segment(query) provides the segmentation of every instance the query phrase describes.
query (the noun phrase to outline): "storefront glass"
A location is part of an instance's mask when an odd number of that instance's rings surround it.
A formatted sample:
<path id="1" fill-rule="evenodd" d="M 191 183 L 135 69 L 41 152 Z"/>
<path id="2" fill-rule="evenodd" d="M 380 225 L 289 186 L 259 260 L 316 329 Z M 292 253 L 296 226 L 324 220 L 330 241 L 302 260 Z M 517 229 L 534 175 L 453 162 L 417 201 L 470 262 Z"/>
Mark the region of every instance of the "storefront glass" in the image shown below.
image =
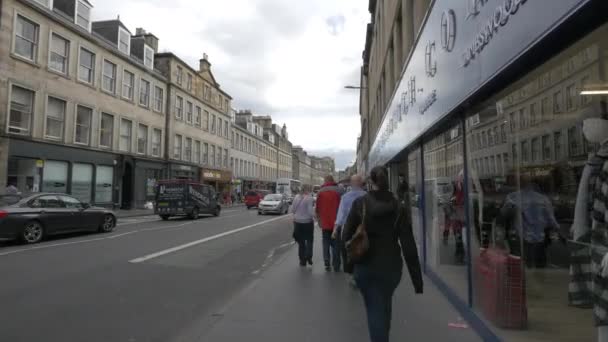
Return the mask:
<path id="1" fill-rule="evenodd" d="M 63 193 L 67 193 L 68 177 L 68 162 L 52 161 L 48 160 L 44 162 L 43 173 L 42 192 Z"/>
<path id="2" fill-rule="evenodd" d="M 112 192 L 113 186 L 114 168 L 110 166 L 97 166 L 96 169 L 95 201 L 95 203 L 112 203 Z"/>
<path id="3" fill-rule="evenodd" d="M 417 178 L 421 175 L 420 169 L 421 165 L 420 160 L 420 149 L 415 149 L 409 153 L 407 166 L 408 192 L 409 205 L 411 209 L 412 223 L 413 232 L 419 247 L 419 253 L 422 253 L 422 240 L 423 234 L 421 216 L 421 208 L 420 204 L 422 199 L 420 190 L 422 181 Z"/>
<path id="4" fill-rule="evenodd" d="M 604 26 L 549 60 L 489 100 L 470 111 L 466 123 L 470 210 L 469 215 L 473 228 L 471 243 L 474 303 L 475 310 L 495 327 L 505 341 L 597 341 L 598 330 L 608 337 L 607 301 L 608 267 L 602 265 L 602 260 L 608 260 L 608 244 L 606 223 L 608 164 L 608 118 L 605 50 L 608 46 L 608 25 Z"/>
<path id="5" fill-rule="evenodd" d="M 72 169 L 71 194 L 83 202 L 87 203 L 91 202 L 93 185 L 93 165 L 89 164 L 74 163 Z"/>
<path id="6" fill-rule="evenodd" d="M 42 165 L 42 161 L 38 161 L 33 159 L 9 158 L 7 172 L 8 170 L 7 182 L 7 186 L 12 186 L 16 188 L 18 192 L 25 193 L 36 192 L 40 192 L 40 181 L 41 177 L 40 172 L 41 168 L 37 167 Z"/>
<path id="7" fill-rule="evenodd" d="M 424 144 L 424 181 L 425 213 L 427 248 L 427 264 L 447 283 L 454 289 L 461 299 L 467 301 L 468 285 L 467 269 L 465 261 L 465 230 L 463 168 L 463 131 L 461 125 L 456 124 L 451 126 Z"/>

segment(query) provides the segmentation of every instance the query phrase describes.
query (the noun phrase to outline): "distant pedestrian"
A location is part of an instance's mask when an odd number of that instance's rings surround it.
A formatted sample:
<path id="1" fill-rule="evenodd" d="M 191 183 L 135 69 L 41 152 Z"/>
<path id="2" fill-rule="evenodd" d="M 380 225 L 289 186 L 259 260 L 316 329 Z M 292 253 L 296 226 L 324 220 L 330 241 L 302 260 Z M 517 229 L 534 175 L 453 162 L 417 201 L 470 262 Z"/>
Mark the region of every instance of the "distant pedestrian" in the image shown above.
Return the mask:
<path id="1" fill-rule="evenodd" d="M 19 194 L 19 191 L 17 187 L 16 188 L 14 184 L 9 184 L 6 189 L 6 194 L 15 194 L 13 195 Z"/>
<path id="2" fill-rule="evenodd" d="M 294 230 L 293 234 L 294 240 L 298 243 L 298 247 L 300 266 L 306 266 L 306 262 L 312 266 L 314 229 L 314 210 L 313 199 L 309 192 L 309 188 L 305 185 L 301 193 L 296 196 L 293 202 L 291 211 L 294 216 Z"/>
<path id="3" fill-rule="evenodd" d="M 332 265 L 336 272 L 340 271 L 340 255 L 336 248 L 335 241 L 331 238 L 335 225 L 335 223 L 341 197 L 338 186 L 335 182 L 333 176 L 329 175 L 325 178 L 325 182 L 318 194 L 316 204 L 316 211 L 321 229 L 322 229 L 323 245 L 323 254 L 326 271 L 330 271 Z"/>
<path id="4" fill-rule="evenodd" d="M 411 217 L 407 208 L 400 204 L 393 194 L 389 191 L 388 174 L 386 169 L 382 167 L 376 167 L 371 172 L 370 178 L 372 189 L 369 194 L 358 199 L 354 202 L 343 230 L 343 237 L 345 241 L 350 241 L 361 224 L 367 235 L 370 246 L 364 256 L 354 266 L 354 277 L 363 298 L 367 314 L 368 328 L 371 342 L 388 342 L 391 323 L 392 309 L 392 298 L 395 290 L 400 282 L 403 265 L 402 255 L 406 262 L 416 294 L 423 293 L 423 282 L 418 255 L 411 224 Z"/>
<path id="5" fill-rule="evenodd" d="M 345 272 L 347 269 L 346 251 L 344 247 L 344 241 L 342 238 L 342 229 L 351 210 L 353 202 L 366 194 L 365 190 L 363 188 L 364 181 L 362 176 L 358 175 L 352 175 L 350 182 L 350 191 L 342 196 L 335 224 L 335 228 L 333 232 L 332 237 L 335 241 L 338 252 L 341 256 Z"/>

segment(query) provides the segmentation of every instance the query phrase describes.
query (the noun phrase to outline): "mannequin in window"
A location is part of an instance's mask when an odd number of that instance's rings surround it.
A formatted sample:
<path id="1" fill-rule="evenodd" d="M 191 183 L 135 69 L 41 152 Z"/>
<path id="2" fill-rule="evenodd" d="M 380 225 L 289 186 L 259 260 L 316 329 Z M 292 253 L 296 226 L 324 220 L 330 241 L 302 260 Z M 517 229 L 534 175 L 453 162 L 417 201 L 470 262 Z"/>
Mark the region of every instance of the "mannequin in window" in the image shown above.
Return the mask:
<path id="1" fill-rule="evenodd" d="M 599 150 L 590 156 L 583 172 L 579 186 L 572 229 L 573 243 L 571 274 L 572 278 L 569 288 L 569 297 L 571 305 L 584 306 L 593 305 L 595 322 L 598 329 L 598 342 L 608 342 L 608 282 L 608 145 L 608 114 L 606 110 L 606 102 L 601 102 L 601 115 L 586 119 L 583 124 L 583 132 L 587 141 L 600 145 Z"/>

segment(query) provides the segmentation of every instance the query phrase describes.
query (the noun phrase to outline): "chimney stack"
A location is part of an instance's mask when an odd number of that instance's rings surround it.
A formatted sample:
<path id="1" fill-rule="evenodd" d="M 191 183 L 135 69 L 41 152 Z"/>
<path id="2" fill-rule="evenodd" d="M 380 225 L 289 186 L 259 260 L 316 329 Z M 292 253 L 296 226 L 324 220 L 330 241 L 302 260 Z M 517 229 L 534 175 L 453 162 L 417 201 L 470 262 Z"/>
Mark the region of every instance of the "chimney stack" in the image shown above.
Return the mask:
<path id="1" fill-rule="evenodd" d="M 202 59 L 200 59 L 199 70 L 200 73 L 206 72 L 210 70 L 211 66 L 211 64 L 208 59 L 208 56 L 205 52 Z"/>

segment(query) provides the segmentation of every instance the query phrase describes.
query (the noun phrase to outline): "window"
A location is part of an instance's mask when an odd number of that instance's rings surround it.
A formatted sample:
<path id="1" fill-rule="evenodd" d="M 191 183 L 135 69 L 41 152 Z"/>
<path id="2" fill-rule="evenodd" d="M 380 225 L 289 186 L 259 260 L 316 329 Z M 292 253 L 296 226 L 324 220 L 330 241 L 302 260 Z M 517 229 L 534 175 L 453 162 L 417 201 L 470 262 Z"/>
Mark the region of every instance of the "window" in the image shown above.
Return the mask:
<path id="1" fill-rule="evenodd" d="M 193 119 L 193 105 L 192 103 L 188 101 L 187 104 L 186 120 L 188 123 L 192 123 Z"/>
<path id="2" fill-rule="evenodd" d="M 111 203 L 112 201 L 113 184 L 114 168 L 111 166 L 96 166 L 95 197 L 95 203 Z"/>
<path id="3" fill-rule="evenodd" d="M 201 126 L 202 114 L 202 108 L 197 106 L 196 108 L 195 124 L 198 128 L 199 127 Z"/>
<path id="4" fill-rule="evenodd" d="M 524 129 L 528 127 L 528 116 L 525 108 L 521 108 L 519 112 L 519 119 L 520 129 Z"/>
<path id="5" fill-rule="evenodd" d="M 540 139 L 537 137 L 532 139 L 531 143 L 532 155 L 532 162 L 537 162 L 541 160 L 541 150 Z"/>
<path id="6" fill-rule="evenodd" d="M 154 50 L 150 47 L 146 45 L 144 45 L 144 64 L 147 68 L 152 69 L 154 68 Z"/>
<path id="7" fill-rule="evenodd" d="M 144 154 L 148 153 L 147 152 L 148 136 L 148 129 L 147 125 L 139 124 L 138 128 L 137 145 L 137 153 Z"/>
<path id="8" fill-rule="evenodd" d="M 131 38 L 129 32 L 122 28 L 119 28 L 119 38 L 118 47 L 120 51 L 127 55 L 130 55 L 130 40 Z"/>
<path id="9" fill-rule="evenodd" d="M 140 96 L 139 101 L 140 105 L 147 107 L 149 106 L 150 94 L 150 82 L 146 80 L 142 79 L 141 78 L 140 87 Z"/>
<path id="10" fill-rule="evenodd" d="M 563 104 L 562 105 L 563 98 L 561 90 L 559 90 L 555 92 L 553 96 L 553 109 L 554 113 L 560 113 L 562 112 Z"/>
<path id="11" fill-rule="evenodd" d="M 568 136 L 569 152 L 570 156 L 580 156 L 585 154 L 585 150 L 584 139 L 582 132 L 582 124 L 578 125 L 572 127 L 568 129 Z"/>
<path id="12" fill-rule="evenodd" d="M 229 109 L 229 103 L 228 99 L 225 99 L 225 105 L 224 103 L 226 111 L 230 110 Z"/>
<path id="13" fill-rule="evenodd" d="M 198 164 L 200 163 L 201 145 L 201 142 L 199 141 L 195 141 L 194 143 L 193 160 L 192 158 L 193 163 Z"/>
<path id="14" fill-rule="evenodd" d="M 203 116 L 202 122 L 203 128 L 206 131 L 210 130 L 209 129 L 209 121 L 210 117 L 209 112 L 205 110 Z"/>
<path id="15" fill-rule="evenodd" d="M 211 88 L 207 85 L 205 85 L 204 88 L 204 99 L 208 101 L 211 99 Z"/>
<path id="16" fill-rule="evenodd" d="M 19 56 L 35 62 L 37 58 L 39 38 L 39 25 L 31 21 L 20 15 L 17 14 L 15 32 L 14 53 Z"/>
<path id="17" fill-rule="evenodd" d="M 514 133 L 516 130 L 516 117 L 514 112 L 512 112 L 509 114 L 509 118 L 510 128 L 511 133 Z"/>
<path id="18" fill-rule="evenodd" d="M 507 142 L 506 125 L 504 122 L 503 124 L 501 124 L 500 132 L 501 138 L 502 143 L 506 143 Z"/>
<path id="19" fill-rule="evenodd" d="M 93 183 L 93 165 L 90 164 L 74 163 L 72 167 L 71 192 L 72 196 L 85 203 L 89 203 L 92 199 Z M 77 204 L 73 198 L 71 202 L 75 205 L 82 205 L 78 202 Z M 70 197 L 64 197 L 63 201 L 67 203 L 65 199 Z"/>
<path id="20" fill-rule="evenodd" d="M 530 106 L 530 123 L 531 125 L 535 125 L 537 122 L 537 113 L 536 108 L 537 104 L 535 103 L 531 103 Z"/>
<path id="21" fill-rule="evenodd" d="M 132 101 L 134 96 L 134 88 L 135 78 L 134 74 L 128 71 L 124 70 L 123 73 L 123 80 L 122 95 L 123 97 Z"/>
<path id="22" fill-rule="evenodd" d="M 218 167 L 222 167 L 223 154 L 223 150 L 218 145 L 217 154 L 217 162 L 216 164 Z"/>
<path id="23" fill-rule="evenodd" d="M 556 160 L 560 160 L 562 156 L 562 144 L 563 146 L 562 137 L 562 133 L 560 132 L 555 132 L 554 135 L 554 144 L 555 158 Z"/>
<path id="24" fill-rule="evenodd" d="M 587 85 L 589 84 L 589 78 L 588 76 L 584 76 L 581 80 L 581 89 L 585 90 Z M 590 97 L 585 95 L 581 95 L 581 104 L 584 105 L 585 105 L 590 102 Z"/>
<path id="25" fill-rule="evenodd" d="M 192 139 L 190 138 L 186 138 L 185 141 L 184 156 L 184 160 L 190 162 L 192 159 Z"/>
<path id="26" fill-rule="evenodd" d="M 549 99 L 550 98 L 546 97 L 541 100 L 541 105 L 540 109 L 541 115 L 541 121 L 545 121 L 548 120 L 549 116 L 549 111 L 548 113 L 549 105 Z"/>
<path id="27" fill-rule="evenodd" d="M 78 104 L 76 114 L 75 137 L 75 143 L 88 145 L 90 138 L 92 117 L 93 109 L 79 105 Z"/>
<path id="28" fill-rule="evenodd" d="M 210 147 L 211 149 L 210 154 L 209 163 L 211 166 L 215 166 L 216 161 L 215 159 L 216 151 L 216 147 L 212 145 Z"/>
<path id="29" fill-rule="evenodd" d="M 192 91 L 193 83 L 193 78 L 191 74 L 187 74 L 187 89 L 188 91 Z"/>
<path id="30" fill-rule="evenodd" d="M 489 129 L 487 132 L 488 140 L 488 144 L 489 146 L 493 146 L 494 144 L 494 137 L 492 129 Z"/>
<path id="31" fill-rule="evenodd" d="M 576 103 L 576 99 L 578 98 L 578 94 L 576 92 L 576 88 L 574 84 L 572 84 L 566 88 L 566 97 L 567 95 L 566 102 L 566 110 L 568 111 L 572 111 L 575 109 Z"/>
<path id="32" fill-rule="evenodd" d="M 177 72 L 176 79 L 176 83 L 181 86 L 183 82 L 183 68 L 179 66 L 177 66 Z"/>
<path id="33" fill-rule="evenodd" d="M 176 96 L 176 106 L 175 110 L 176 114 L 176 118 L 180 120 L 183 118 L 183 98 L 179 96 Z"/>
<path id="34" fill-rule="evenodd" d="M 37 2 L 41 4 L 46 7 L 51 7 L 50 2 L 50 0 L 34 0 Z"/>
<path id="35" fill-rule="evenodd" d="M 112 148 L 113 142 L 114 117 L 109 114 L 103 113 L 101 114 L 100 135 L 100 143 L 99 143 L 101 147 Z"/>
<path id="36" fill-rule="evenodd" d="M 49 68 L 62 74 L 67 75 L 68 73 L 70 43 L 69 41 L 54 33 L 53 33 L 51 37 L 49 63 Z"/>
<path id="37" fill-rule="evenodd" d="M 229 154 L 228 149 L 224 149 L 224 167 L 227 168 L 228 168 L 228 158 Z"/>
<path id="38" fill-rule="evenodd" d="M 209 147 L 207 143 L 204 143 L 203 146 L 203 164 L 207 164 L 209 161 Z"/>
<path id="39" fill-rule="evenodd" d="M 11 93 L 11 104 L 10 115 L 8 123 L 8 133 L 26 134 L 30 134 L 30 127 L 32 123 L 32 118 L 34 107 L 34 92 L 30 90 L 16 86 L 13 86 Z"/>
<path id="40" fill-rule="evenodd" d="M 527 163 L 529 160 L 529 145 L 527 141 L 523 141 L 522 143 L 521 141 L 521 154 L 522 162 Z"/>
<path id="41" fill-rule="evenodd" d="M 215 115 L 211 115 L 211 133 L 216 133 L 216 117 Z"/>
<path id="42" fill-rule="evenodd" d="M 91 8 L 82 1 L 78 1 L 77 7 L 76 24 L 84 28 L 88 31 L 90 31 L 90 22 Z"/>
<path id="43" fill-rule="evenodd" d="M 550 139 L 550 135 L 544 135 L 542 138 L 542 159 L 545 160 L 550 160 L 551 158 L 551 150 Z"/>
<path id="44" fill-rule="evenodd" d="M 182 136 L 176 134 L 174 138 L 174 159 L 181 160 L 182 156 Z"/>
<path id="45" fill-rule="evenodd" d="M 223 121 L 222 119 L 218 117 L 218 129 L 217 133 L 220 137 L 222 135 L 223 131 Z"/>
<path id="46" fill-rule="evenodd" d="M 68 163 L 64 162 L 48 160 L 44 162 L 43 173 L 42 192 L 62 193 L 67 193 L 68 175 Z"/>
<path id="47" fill-rule="evenodd" d="M 488 140 L 487 133 L 488 132 L 484 131 L 482 133 L 482 146 L 485 147 L 488 145 Z"/>
<path id="48" fill-rule="evenodd" d="M 58 139 L 63 139 L 64 121 L 67 104 L 66 101 L 56 98 L 49 96 L 47 102 L 46 124 L 45 135 L 47 138 Z"/>
<path id="49" fill-rule="evenodd" d="M 79 68 L 78 79 L 89 84 L 94 84 L 95 62 L 95 54 L 87 49 L 82 48 L 80 49 L 79 64 Z"/>
<path id="50" fill-rule="evenodd" d="M 158 112 L 162 112 L 163 111 L 164 97 L 164 89 L 158 86 L 155 86 L 154 99 L 154 110 Z"/>
<path id="51" fill-rule="evenodd" d="M 228 138 L 229 136 L 229 123 L 230 122 L 226 121 L 224 127 L 224 137 Z"/>
<path id="52" fill-rule="evenodd" d="M 161 147 L 162 131 L 159 129 L 153 129 L 152 140 L 152 155 L 155 156 L 160 157 L 161 155 Z"/>
<path id="53" fill-rule="evenodd" d="M 104 59 L 103 70 L 102 89 L 114 94 L 116 89 L 116 71 L 117 69 L 115 64 L 108 61 Z"/>
<path id="54" fill-rule="evenodd" d="M 120 135 L 119 150 L 127 152 L 131 152 L 132 146 L 132 121 L 123 118 L 121 120 L 120 131 Z"/>

